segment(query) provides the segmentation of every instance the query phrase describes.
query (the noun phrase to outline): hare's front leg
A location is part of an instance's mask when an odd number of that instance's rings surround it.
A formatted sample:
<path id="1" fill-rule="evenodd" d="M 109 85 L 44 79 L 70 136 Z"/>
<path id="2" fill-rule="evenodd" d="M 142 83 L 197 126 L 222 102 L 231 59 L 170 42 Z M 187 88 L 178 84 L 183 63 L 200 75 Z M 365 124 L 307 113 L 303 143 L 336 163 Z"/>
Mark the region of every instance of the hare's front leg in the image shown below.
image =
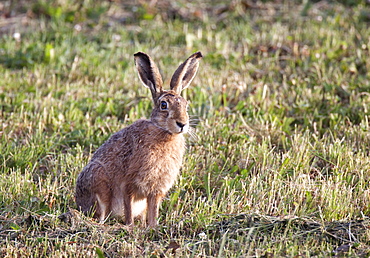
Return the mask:
<path id="1" fill-rule="evenodd" d="M 159 206 L 161 202 L 162 196 L 157 194 L 152 194 L 147 197 L 147 202 L 148 212 L 147 216 L 148 220 L 148 225 L 149 227 L 153 227 L 157 226 L 157 221 L 159 210 Z"/>
<path id="2" fill-rule="evenodd" d="M 124 207 L 125 223 L 126 225 L 131 226 L 133 225 L 133 215 L 132 211 L 133 197 L 131 194 L 125 194 L 124 197 Z"/>

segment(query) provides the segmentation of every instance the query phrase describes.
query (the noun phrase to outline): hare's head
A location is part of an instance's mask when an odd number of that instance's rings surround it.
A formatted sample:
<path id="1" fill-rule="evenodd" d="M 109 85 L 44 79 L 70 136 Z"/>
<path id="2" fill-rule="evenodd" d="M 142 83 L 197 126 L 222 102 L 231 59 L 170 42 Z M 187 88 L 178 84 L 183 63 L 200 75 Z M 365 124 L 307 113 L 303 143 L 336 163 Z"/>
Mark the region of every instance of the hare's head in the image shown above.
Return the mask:
<path id="1" fill-rule="evenodd" d="M 172 134 L 186 133 L 189 127 L 189 117 L 187 113 L 187 101 L 180 96 L 181 91 L 189 86 L 197 71 L 202 54 L 199 52 L 193 54 L 183 63 L 178 67 L 173 76 L 170 83 L 170 90 L 163 90 L 162 88 L 163 82 L 157 66 L 147 54 L 139 52 L 134 55 L 135 59 L 135 63 L 138 71 L 139 77 L 144 86 L 149 88 L 152 94 L 154 107 L 151 116 L 151 121 L 156 125 Z"/>

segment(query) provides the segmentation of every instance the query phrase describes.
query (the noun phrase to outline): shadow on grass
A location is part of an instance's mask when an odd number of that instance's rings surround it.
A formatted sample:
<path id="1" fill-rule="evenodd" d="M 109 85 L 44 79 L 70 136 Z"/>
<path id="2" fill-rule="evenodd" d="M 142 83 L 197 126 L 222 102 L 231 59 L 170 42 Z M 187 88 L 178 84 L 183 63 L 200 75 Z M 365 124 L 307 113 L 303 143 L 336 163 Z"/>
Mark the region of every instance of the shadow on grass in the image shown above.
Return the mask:
<path id="1" fill-rule="evenodd" d="M 20 246 L 29 246 L 31 241 L 40 246 L 40 242 L 46 241 L 49 249 L 58 249 L 62 245 L 73 245 L 77 250 L 88 249 L 92 252 L 104 254 L 108 257 L 125 254 L 156 255 L 156 257 L 166 257 L 171 254 L 194 255 L 199 249 L 204 249 L 208 255 L 213 256 L 219 254 L 225 244 L 237 243 L 237 249 L 249 250 L 248 245 L 259 246 L 264 252 L 261 257 L 271 257 L 268 255 L 284 255 L 284 251 L 271 250 L 263 243 L 267 241 L 269 245 L 277 245 L 293 239 L 296 244 L 314 240 L 321 246 L 332 246 L 332 252 L 320 250 L 320 246 L 309 255 L 320 255 L 341 256 L 354 255 L 358 257 L 368 257 L 370 250 L 367 244 L 363 239 L 370 226 L 370 218 L 358 220 L 325 222 L 306 217 L 278 217 L 255 214 L 226 215 L 223 219 L 203 228 L 196 229 L 189 236 L 183 235 L 190 232 L 186 229 L 180 230 L 164 226 L 160 227 L 155 230 L 136 227 L 133 231 L 115 220 L 111 220 L 106 224 L 101 224 L 90 218 L 85 217 L 72 208 L 67 217 L 63 215 L 58 218 L 54 216 L 31 214 L 10 219 L 1 216 L 0 242 Z M 185 237 L 185 243 L 180 240 Z M 55 252 L 55 250 L 50 250 L 47 252 Z"/>

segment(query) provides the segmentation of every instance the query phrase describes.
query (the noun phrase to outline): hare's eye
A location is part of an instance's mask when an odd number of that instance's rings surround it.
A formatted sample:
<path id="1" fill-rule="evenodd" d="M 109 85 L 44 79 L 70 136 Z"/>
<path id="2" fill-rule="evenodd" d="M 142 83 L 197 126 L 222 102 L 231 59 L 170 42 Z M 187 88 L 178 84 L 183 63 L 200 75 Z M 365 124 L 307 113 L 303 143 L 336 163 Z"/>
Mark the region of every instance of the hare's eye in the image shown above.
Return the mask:
<path id="1" fill-rule="evenodd" d="M 162 110 L 166 110 L 168 108 L 167 103 L 168 102 L 162 101 L 161 102 L 160 106 Z"/>

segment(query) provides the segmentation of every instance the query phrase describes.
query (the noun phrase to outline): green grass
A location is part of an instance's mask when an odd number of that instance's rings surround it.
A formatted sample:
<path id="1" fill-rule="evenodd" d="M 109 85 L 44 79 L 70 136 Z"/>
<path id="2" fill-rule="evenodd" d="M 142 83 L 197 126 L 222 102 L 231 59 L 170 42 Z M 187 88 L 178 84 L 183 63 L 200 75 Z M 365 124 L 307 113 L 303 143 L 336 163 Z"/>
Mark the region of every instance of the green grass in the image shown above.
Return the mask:
<path id="1" fill-rule="evenodd" d="M 169 6 L 137 4 L 124 1 L 110 2 L 81 1 L 78 6 L 71 1 L 22 1 L 20 5 L 5 5 L 1 11 L 12 10 L 13 20 L 3 19 L 0 43 L 0 257 L 120 257 L 124 256 L 169 257 L 286 257 L 333 256 L 368 257 L 370 253 L 370 157 L 370 45 L 369 6 L 363 1 L 345 1 L 345 5 L 334 2 L 297 1 L 280 4 L 260 2 L 248 7 L 244 1 L 234 1 L 235 5 L 227 5 L 227 1 L 204 2 L 201 13 L 197 4 L 179 0 Z M 177 65 L 192 53 L 199 50 L 204 54 L 199 71 L 191 87 L 184 92 L 198 137 L 188 137 L 188 148 L 180 178 L 161 205 L 159 226 L 155 231 L 136 227 L 130 234 L 120 221 L 111 220 L 101 225 L 77 212 L 73 197 L 76 178 L 95 150 L 113 133 L 139 119 L 150 115 L 151 103 L 149 91 L 141 85 L 134 68 L 133 54 L 138 51 L 148 52 L 159 66 L 167 84 Z M 13 21 L 28 11 L 27 25 Z M 57 218 L 70 209 L 75 216 L 65 220 Z M 15 31 L 21 33 L 20 41 L 13 37 Z"/>

